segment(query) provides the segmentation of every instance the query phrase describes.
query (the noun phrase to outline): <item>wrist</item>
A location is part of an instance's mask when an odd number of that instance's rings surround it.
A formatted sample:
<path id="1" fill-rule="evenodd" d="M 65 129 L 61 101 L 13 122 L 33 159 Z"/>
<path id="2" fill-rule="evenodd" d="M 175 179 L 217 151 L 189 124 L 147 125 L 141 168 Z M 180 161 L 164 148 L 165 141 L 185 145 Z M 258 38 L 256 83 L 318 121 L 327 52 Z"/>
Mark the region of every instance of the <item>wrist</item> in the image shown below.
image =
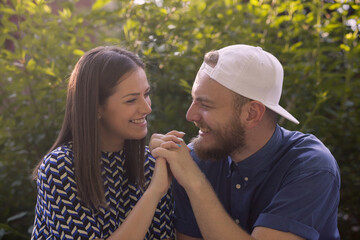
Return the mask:
<path id="1" fill-rule="evenodd" d="M 199 193 L 203 190 L 202 189 L 208 185 L 210 186 L 210 185 L 204 174 L 203 174 L 200 170 L 198 174 L 197 174 L 192 178 L 187 178 L 192 180 L 191 181 L 187 181 L 187 184 L 184 184 L 184 189 L 187 191 L 185 192 Z"/>
<path id="2" fill-rule="evenodd" d="M 149 198 L 154 199 L 158 202 L 159 201 L 160 201 L 163 196 L 164 194 L 165 196 L 166 190 L 165 192 L 161 190 L 157 187 L 151 184 L 150 184 L 146 191 L 145 190 L 144 195 L 149 196 Z"/>

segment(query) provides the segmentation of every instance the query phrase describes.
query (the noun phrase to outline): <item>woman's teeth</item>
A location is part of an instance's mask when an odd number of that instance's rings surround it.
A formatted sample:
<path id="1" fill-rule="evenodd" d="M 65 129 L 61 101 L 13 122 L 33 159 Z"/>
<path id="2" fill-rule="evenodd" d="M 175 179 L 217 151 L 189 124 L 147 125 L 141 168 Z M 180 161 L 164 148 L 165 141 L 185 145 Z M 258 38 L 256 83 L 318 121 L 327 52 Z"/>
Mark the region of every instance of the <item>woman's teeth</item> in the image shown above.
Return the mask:
<path id="1" fill-rule="evenodd" d="M 144 117 L 143 119 L 130 120 L 130 122 L 138 124 L 146 122 L 145 121 Z"/>

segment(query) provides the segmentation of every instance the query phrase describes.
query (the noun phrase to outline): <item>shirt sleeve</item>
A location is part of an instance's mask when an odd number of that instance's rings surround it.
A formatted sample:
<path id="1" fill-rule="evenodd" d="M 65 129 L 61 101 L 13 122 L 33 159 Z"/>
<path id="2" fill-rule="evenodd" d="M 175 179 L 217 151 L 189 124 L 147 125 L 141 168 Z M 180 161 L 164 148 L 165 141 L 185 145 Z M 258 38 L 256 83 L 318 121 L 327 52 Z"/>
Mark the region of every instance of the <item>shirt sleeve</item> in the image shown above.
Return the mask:
<path id="1" fill-rule="evenodd" d="M 100 232 L 91 210 L 85 207 L 80 201 L 77 194 L 75 179 L 72 160 L 72 153 L 68 151 L 53 151 L 44 158 L 44 161 L 39 170 L 37 183 L 38 193 L 36 209 L 36 216 L 34 229 L 32 239 L 92 239 L 101 237 Z"/>
<path id="2" fill-rule="evenodd" d="M 315 170 L 309 171 L 304 170 L 290 174 L 287 178 L 282 187 L 270 203 L 259 216 L 253 227 L 262 226 L 286 232 L 291 232 L 306 239 L 318 239 L 320 232 L 331 217 L 336 216 L 337 207 L 339 203 L 339 179 L 331 172 L 324 170 Z"/>

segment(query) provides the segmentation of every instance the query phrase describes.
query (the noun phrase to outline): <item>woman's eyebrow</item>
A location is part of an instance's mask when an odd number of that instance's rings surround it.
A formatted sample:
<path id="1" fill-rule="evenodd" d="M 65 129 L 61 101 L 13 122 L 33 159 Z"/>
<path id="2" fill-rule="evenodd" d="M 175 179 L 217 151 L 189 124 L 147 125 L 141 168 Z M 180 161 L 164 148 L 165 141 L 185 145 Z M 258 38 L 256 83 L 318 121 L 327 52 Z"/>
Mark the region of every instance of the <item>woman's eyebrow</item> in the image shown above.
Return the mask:
<path id="1" fill-rule="evenodd" d="M 141 94 L 137 92 L 138 93 L 130 93 L 122 97 L 123 98 L 125 98 L 129 96 L 138 96 Z M 144 91 L 146 92 L 150 91 L 150 87 L 149 87 Z"/>
<path id="2" fill-rule="evenodd" d="M 137 96 L 141 94 L 139 93 L 130 93 L 126 95 L 121 98 L 125 98 L 129 96 Z"/>

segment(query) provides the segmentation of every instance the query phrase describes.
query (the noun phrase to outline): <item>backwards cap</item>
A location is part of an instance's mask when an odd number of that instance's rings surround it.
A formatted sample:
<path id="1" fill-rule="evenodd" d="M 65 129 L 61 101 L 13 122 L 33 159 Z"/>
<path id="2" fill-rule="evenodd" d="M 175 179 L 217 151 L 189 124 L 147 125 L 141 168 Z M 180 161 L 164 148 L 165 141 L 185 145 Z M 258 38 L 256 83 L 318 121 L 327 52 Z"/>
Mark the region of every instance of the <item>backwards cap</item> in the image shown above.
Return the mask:
<path id="1" fill-rule="evenodd" d="M 282 89 L 284 71 L 278 59 L 271 54 L 265 51 L 260 47 L 255 47 L 247 45 L 242 45 L 232 45 L 218 50 L 219 56 L 217 64 L 214 68 L 204 62 L 200 68 L 200 70 L 206 73 L 211 78 L 227 88 L 243 96 L 260 102 L 270 109 L 289 120 L 299 125 L 299 121 L 283 108 L 279 105 Z"/>

